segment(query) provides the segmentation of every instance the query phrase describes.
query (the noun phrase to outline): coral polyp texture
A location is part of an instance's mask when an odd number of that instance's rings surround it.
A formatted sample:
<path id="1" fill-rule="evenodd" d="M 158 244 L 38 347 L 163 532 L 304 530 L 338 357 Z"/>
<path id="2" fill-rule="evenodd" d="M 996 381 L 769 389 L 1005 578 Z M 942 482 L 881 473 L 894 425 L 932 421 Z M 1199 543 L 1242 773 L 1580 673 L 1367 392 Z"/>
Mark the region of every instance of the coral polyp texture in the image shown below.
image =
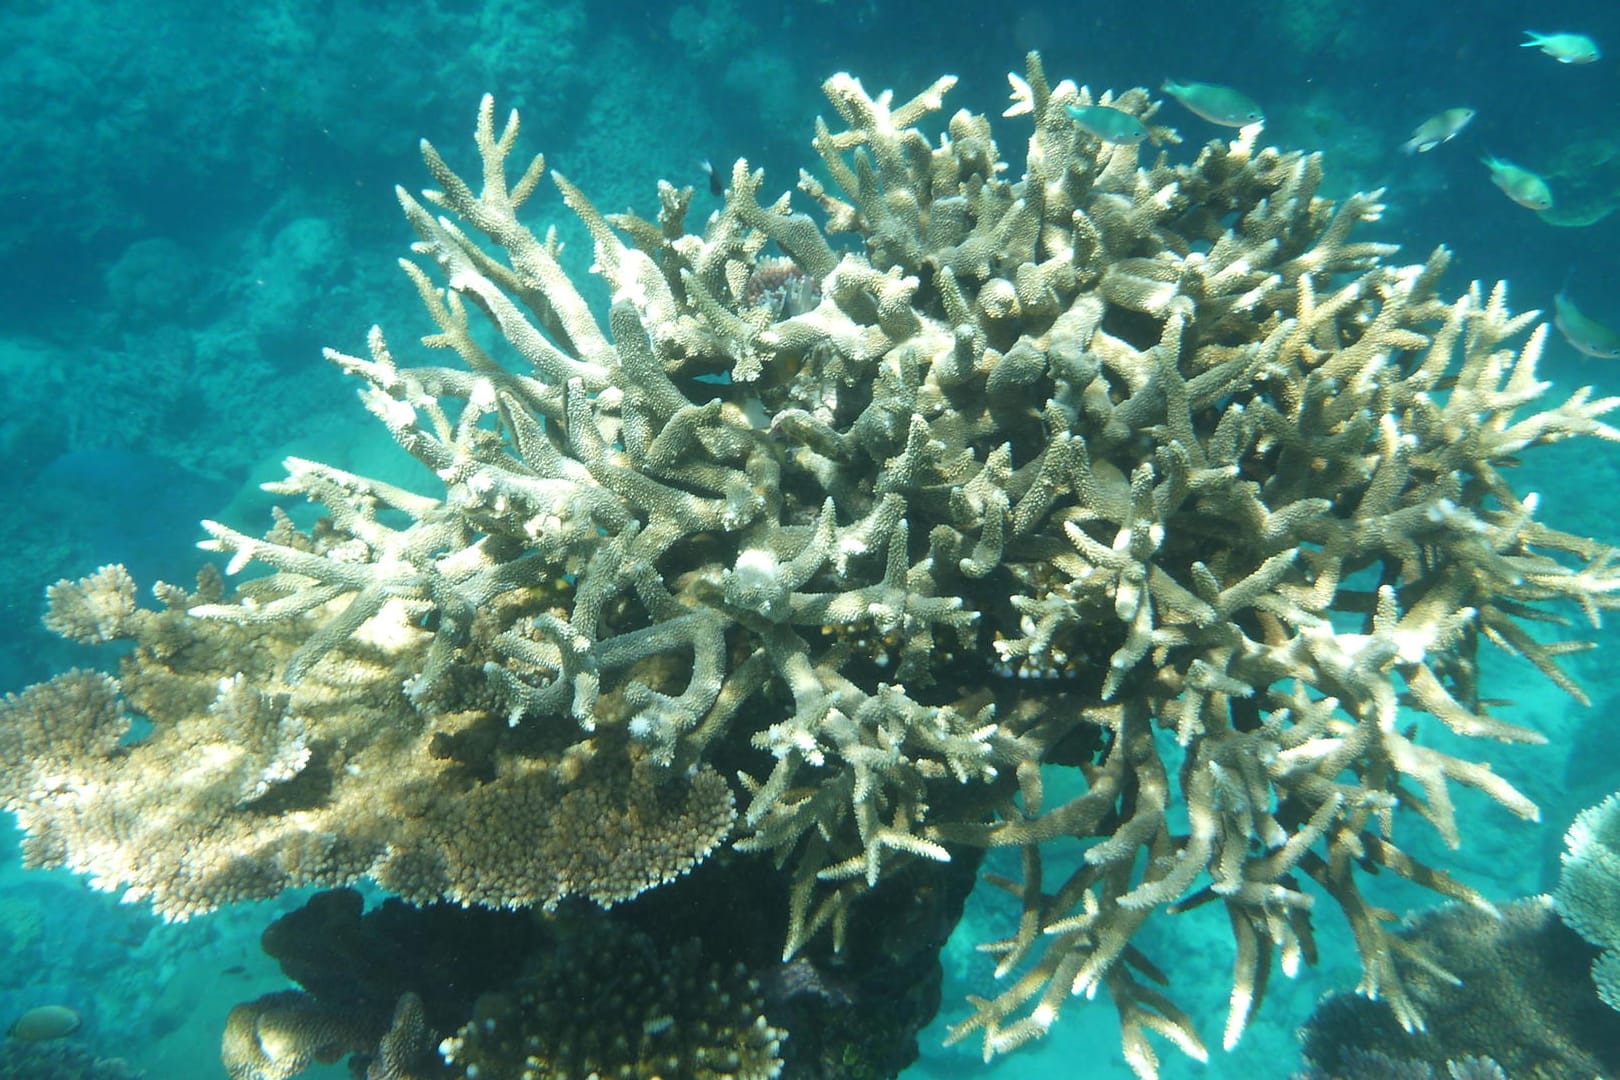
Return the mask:
<path id="1" fill-rule="evenodd" d="M 1557 658 L 1574 646 L 1528 627 L 1610 607 L 1620 580 L 1610 548 L 1541 524 L 1502 471 L 1531 447 L 1575 436 L 1618 437 L 1601 419 L 1618 400 L 1555 395 L 1535 371 L 1547 329 L 1508 311 L 1505 287 L 1439 296 L 1445 250 L 1414 266 L 1353 233 L 1380 215 L 1378 194 L 1324 199 L 1319 157 L 1257 148 L 1252 129 L 1179 165 L 1147 145 L 1107 145 L 1076 129 L 1064 106 L 1102 103 L 1139 117 L 1157 144 L 1175 140 L 1145 90 L 1100 95 L 1047 77 L 1032 54 L 1006 115 L 1030 134 L 1017 180 L 982 115 L 939 115 L 950 77 L 901 103 L 842 74 L 825 84 L 840 123 L 816 125 L 820 176 L 800 176 L 813 214 L 761 197 L 763 174 L 738 161 L 721 207 L 693 229 L 692 191 L 661 183 L 655 217 L 603 214 L 563 176 L 550 177 L 589 233 L 608 302 L 591 304 L 554 238 L 518 218 L 544 179 L 543 159 L 515 160 L 519 123 L 482 101 L 471 174 L 422 143 L 435 190 L 398 196 L 418 240 L 404 267 L 438 329 L 423 341 L 456 364 L 406 365 L 377 328 L 365 356 L 329 353 L 424 475 L 429 495 L 297 458 L 270 491 L 323 508 L 311 527 L 282 512 L 262 539 L 210 522 L 208 547 L 264 571 L 229 593 L 216 573 L 141 608 L 121 568 L 52 587 L 48 624 L 81 642 L 132 641 L 117 678 L 79 669 L 0 705 L 0 795 L 26 828 L 29 863 L 68 866 L 177 918 L 290 887 L 371 878 L 410 901 L 551 907 L 572 896 L 621 905 L 723 853 L 788 880 L 783 953 L 843 941 L 863 898 L 906 865 L 991 846 L 1018 850 L 1022 917 L 987 948 L 1006 987 L 953 1030 L 994 1056 L 1046 1032 L 1071 994 L 1105 989 L 1118 1011 L 1131 1067 L 1155 1075 L 1154 1033 L 1201 1059 L 1207 1049 L 1135 936 L 1149 919 L 1207 901 L 1226 907 L 1236 945 L 1226 1045 L 1240 1035 L 1272 969 L 1312 959 L 1317 908 L 1340 908 L 1363 959 L 1361 990 L 1421 1024 L 1393 960 L 1407 950 L 1363 885 L 1379 869 L 1485 909 L 1479 893 L 1398 845 L 1416 817 L 1457 845 L 1456 785 L 1478 789 L 1524 819 L 1537 808 L 1483 762 L 1436 746 L 1436 725 L 1477 740 L 1539 742 L 1476 693 L 1480 644 L 1523 656 L 1578 699 Z"/>
<path id="2" fill-rule="evenodd" d="M 1588 942 L 1603 951 L 1592 963 L 1592 977 L 1600 997 L 1611 1007 L 1620 1011 L 1620 792 L 1579 813 L 1566 835 L 1562 869 L 1553 899 L 1560 916 Z"/>

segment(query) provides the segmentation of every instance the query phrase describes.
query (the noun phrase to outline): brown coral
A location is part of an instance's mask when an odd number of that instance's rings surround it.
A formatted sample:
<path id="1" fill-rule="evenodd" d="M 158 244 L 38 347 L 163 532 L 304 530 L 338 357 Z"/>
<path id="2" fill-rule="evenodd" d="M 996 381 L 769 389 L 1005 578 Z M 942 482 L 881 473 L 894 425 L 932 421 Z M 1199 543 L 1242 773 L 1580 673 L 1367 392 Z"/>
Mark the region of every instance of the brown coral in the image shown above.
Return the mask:
<path id="1" fill-rule="evenodd" d="M 567 895 L 584 895 L 607 908 L 680 876 L 705 858 L 729 832 L 735 815 L 730 787 L 706 765 L 687 781 L 649 777 L 647 764 L 634 765 L 605 756 L 585 765 L 565 783 L 551 770 L 540 768 L 497 778 L 426 809 L 413 843 L 399 843 L 372 871 L 379 882 L 408 899 L 424 903 L 440 898 L 489 906 L 553 906 Z"/>
<path id="2" fill-rule="evenodd" d="M 786 1034 L 770 1025 L 763 1013 L 759 985 L 743 973 L 706 961 L 696 941 L 672 947 L 599 918 L 590 920 L 591 933 L 580 926 L 509 994 L 488 995 L 481 999 L 470 1022 L 442 1045 L 446 1060 L 469 1076 L 494 1076 L 525 1080 L 570 1076 L 609 1076 L 635 1080 L 680 1077 L 695 1080 L 774 1080 L 782 1070 L 779 1046 Z"/>
<path id="3" fill-rule="evenodd" d="M 436 1072 L 439 1059 L 432 1042 L 421 998 L 413 992 L 400 995 L 388 1029 L 379 1041 L 374 1058 L 367 1069 L 366 1080 L 417 1080 L 425 1067 Z"/>
<path id="4" fill-rule="evenodd" d="M 141 613 L 125 629 L 139 645 L 121 681 L 96 672 L 72 671 L 0 702 L 0 759 L 6 766 L 0 792 L 30 835 L 25 852 L 31 865 L 68 864 L 175 919 L 297 885 L 339 885 L 369 876 L 422 903 L 442 897 L 494 906 L 552 905 L 567 895 L 587 895 L 607 906 L 679 876 L 707 855 L 729 833 L 734 815 L 730 787 L 708 766 L 685 778 L 656 775 L 624 751 L 597 753 L 590 741 L 561 754 L 538 747 L 490 776 L 491 750 L 501 740 L 499 719 L 454 713 L 426 725 L 407 696 L 377 694 L 378 680 L 403 682 L 389 667 L 417 662 L 428 636 L 404 625 L 370 627 L 363 646 L 341 665 L 327 664 L 295 684 L 282 681 L 282 667 L 302 642 L 295 626 L 278 622 L 264 631 L 198 623 L 173 610 Z M 132 711 L 151 726 L 126 744 Z M 237 672 L 221 677 L 213 659 L 225 652 Z"/>
<path id="5" fill-rule="evenodd" d="M 61 580 L 47 588 L 48 610 L 43 622 L 48 630 L 65 638 L 87 644 L 104 643 L 124 636 L 136 610 L 135 583 L 122 565 L 106 565 L 79 581 Z"/>
<path id="6" fill-rule="evenodd" d="M 386 1026 L 360 1008 L 320 1000 L 302 991 L 277 991 L 235 1006 L 228 1015 L 221 1043 L 221 1061 L 232 1080 L 290 1080 L 318 1062 L 333 1063 L 353 1053 L 369 1059 L 365 1080 L 412 1080 L 441 1075 L 442 1065 L 433 1048 L 421 1000 L 415 993 L 402 993 Z"/>
<path id="7" fill-rule="evenodd" d="M 366 1034 L 366 1025 L 343 1011 L 325 1007 L 299 991 L 279 991 L 233 1007 L 227 1019 L 221 1045 L 222 1062 L 231 1080 L 290 1080 L 317 1062 L 334 1062 L 352 1052 L 366 1049 L 370 1041 Z"/>

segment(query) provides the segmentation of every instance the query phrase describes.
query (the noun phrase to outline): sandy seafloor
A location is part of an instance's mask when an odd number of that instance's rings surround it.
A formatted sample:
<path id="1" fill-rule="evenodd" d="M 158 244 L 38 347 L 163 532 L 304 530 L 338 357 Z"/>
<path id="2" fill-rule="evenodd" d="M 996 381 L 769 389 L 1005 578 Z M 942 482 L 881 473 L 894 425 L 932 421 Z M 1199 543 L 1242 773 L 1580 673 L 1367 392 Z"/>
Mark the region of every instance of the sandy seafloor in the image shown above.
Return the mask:
<path id="1" fill-rule="evenodd" d="M 1386 188 L 1387 217 L 1368 235 L 1400 242 L 1414 260 L 1442 241 L 1457 252 L 1447 289 L 1508 278 L 1516 307 L 1546 307 L 1565 284 L 1593 316 L 1620 323 L 1620 128 L 1620 12 L 1593 2 L 1440 4 L 1167 3 L 1079 9 L 1059 4 L 704 2 L 675 5 L 556 3 L 271 3 L 248 11 L 208 10 L 177 0 L 145 4 L 11 2 L 0 7 L 0 347 L 0 689 L 13 690 L 91 656 L 48 639 L 37 625 L 44 585 L 118 559 L 142 579 L 186 580 L 195 567 L 198 518 L 261 528 L 268 502 L 257 487 L 290 452 L 385 475 L 399 460 L 318 353 L 323 344 L 356 351 L 374 321 L 403 341 L 426 325 L 393 262 L 409 241 L 389 185 L 422 186 L 415 140 L 426 134 L 464 163 L 474 104 L 485 89 L 525 111 L 525 138 L 606 208 L 652 206 L 654 180 L 702 185 L 698 160 L 749 156 L 782 189 L 806 162 L 820 80 L 841 69 L 906 96 L 945 70 L 963 76 L 949 103 L 998 114 L 1026 49 L 1042 48 L 1050 72 L 1098 87 L 1154 86 L 1166 76 L 1238 83 L 1268 106 L 1264 142 L 1325 153 L 1331 193 Z M 0 840 L 0 1020 L 36 1003 L 68 1003 L 87 1019 L 73 1039 L 164 1079 L 219 1076 L 218 1032 L 231 1005 L 287 984 L 256 946 L 263 925 L 301 900 L 295 895 L 170 926 L 61 872 L 23 872 L 10 830 Z M 1504 716 L 1546 733 L 1546 747 L 1487 748 L 1505 775 L 1544 807 L 1540 825 L 1524 823 L 1469 791 L 1458 794 L 1464 846 L 1448 853 L 1418 823 L 1401 823 L 1411 850 L 1438 858 L 1495 900 L 1546 890 L 1571 815 L 1620 785 L 1610 735 L 1620 735 L 1615 632 L 1600 633 L 1608 648 L 1570 661 L 1595 705 L 1580 709 L 1521 662 L 1490 658 L 1485 693 L 1517 702 Z M 963 995 L 987 986 L 989 964 L 970 942 L 1001 933 L 989 891 L 981 890 L 946 953 L 946 1003 L 907 1077 L 1127 1077 L 1107 1000 L 1072 1001 L 1047 1040 L 983 1067 L 974 1044 L 941 1048 L 942 1027 L 964 1015 Z M 1321 914 L 1322 965 L 1293 980 L 1278 979 L 1240 1047 L 1198 1067 L 1160 1043 L 1164 1077 L 1282 1077 L 1298 1065 L 1294 1030 L 1320 994 L 1354 985 L 1358 971 L 1334 912 Z M 1542 495 L 1542 521 L 1619 541 L 1620 446 L 1580 443 L 1530 454 L 1515 480 Z M 1172 993 L 1218 1044 L 1232 956 L 1224 915 L 1215 907 L 1153 924 L 1143 942 L 1171 965 Z M 1502 198 L 1477 160 L 1491 153 L 1536 165 L 1590 222 L 1555 225 Z M 1554 385 L 1620 395 L 1620 362 L 1583 358 L 1554 337 L 1543 365 Z M 1584 30 L 1616 51 L 1593 65 L 1565 66 L 1518 46 L 1524 28 Z M 1481 111 L 1472 129 L 1429 155 L 1405 158 L 1394 149 L 1420 118 L 1461 103 Z M 530 215 L 560 225 L 584 271 L 584 237 L 554 197 Z M 1186 158 L 1220 131 L 1180 114 Z M 1023 130 L 998 119 L 1003 154 L 1017 162 Z M 1378 896 L 1392 907 L 1429 900 L 1394 889 Z M 334 1065 L 305 1075 L 346 1076 Z"/>

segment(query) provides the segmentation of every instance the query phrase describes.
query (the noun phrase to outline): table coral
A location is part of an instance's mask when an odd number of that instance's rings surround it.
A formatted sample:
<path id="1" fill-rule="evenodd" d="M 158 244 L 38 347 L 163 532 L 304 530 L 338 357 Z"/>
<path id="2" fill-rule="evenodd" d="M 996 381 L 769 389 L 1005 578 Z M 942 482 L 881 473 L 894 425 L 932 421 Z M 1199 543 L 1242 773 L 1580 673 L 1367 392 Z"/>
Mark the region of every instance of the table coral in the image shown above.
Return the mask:
<path id="1" fill-rule="evenodd" d="M 1353 232 L 1381 214 L 1378 193 L 1323 199 L 1319 157 L 1257 148 L 1253 130 L 1175 165 L 1162 149 L 1102 143 L 1075 128 L 1066 107 L 1100 103 L 1138 117 L 1156 145 L 1175 139 L 1146 90 L 1099 95 L 1048 77 L 1031 54 L 1006 115 L 1032 130 L 1017 179 L 985 118 L 960 111 L 936 122 L 950 78 L 901 103 L 840 74 L 825 85 L 841 124 L 817 123 L 821 175 L 800 177 L 819 218 L 761 196 L 764 175 L 737 161 L 721 208 L 693 231 L 690 190 L 660 184 L 657 216 L 604 215 L 562 175 L 551 179 L 591 235 L 605 318 L 564 269 L 557 240 L 518 219 L 546 175 L 540 156 L 513 170 L 519 123 L 482 101 L 472 174 L 422 143 L 434 190 L 397 196 L 419 239 L 405 267 L 456 366 L 403 365 L 379 328 L 363 357 L 330 351 L 372 413 L 437 482 L 430 496 L 298 458 L 272 492 L 319 503 L 325 516 L 306 529 L 282 512 L 263 538 L 207 522 L 211 549 L 266 571 L 229 593 L 208 574 L 193 592 L 161 585 L 159 610 L 131 609 L 127 576 L 114 568 L 52 589 L 50 624 L 81 641 L 132 640 L 119 679 L 74 671 L 0 705 L 0 797 L 26 828 L 32 865 L 66 864 L 175 918 L 294 886 L 373 878 L 411 900 L 550 907 L 571 896 L 625 904 L 725 850 L 791 882 L 783 954 L 844 933 L 895 869 L 978 845 L 1018 849 L 1021 920 L 988 948 L 1008 984 L 952 1033 L 982 1035 L 987 1058 L 1045 1033 L 1070 995 L 1105 988 L 1120 1013 L 1126 1058 L 1141 1076 L 1156 1074 L 1153 1032 L 1202 1059 L 1205 1046 L 1134 939 L 1147 919 L 1209 901 L 1227 908 L 1237 950 L 1225 1044 L 1238 1040 L 1278 956 L 1286 973 L 1314 957 L 1314 906 L 1342 910 L 1364 962 L 1363 993 L 1384 998 L 1408 1028 L 1422 1020 L 1393 960 L 1399 948 L 1361 883 L 1376 868 L 1484 909 L 1476 891 L 1396 846 L 1396 823 L 1412 815 L 1459 843 L 1452 785 L 1474 786 L 1522 818 L 1537 808 L 1486 765 L 1437 748 L 1431 729 L 1514 743 L 1540 740 L 1478 695 L 1480 643 L 1521 655 L 1579 699 L 1551 644 L 1527 628 L 1579 608 L 1594 624 L 1620 584 L 1610 548 L 1541 524 L 1503 471 L 1533 446 L 1577 436 L 1620 438 L 1602 419 L 1617 399 L 1552 395 L 1535 371 L 1547 328 L 1508 310 L 1505 285 L 1442 299 L 1443 249 L 1414 266 Z M 1050 806 L 1043 779 L 1056 769 L 1076 775 L 1083 793 Z M 1077 845 L 1084 858 L 1059 872 L 1049 853 Z"/>

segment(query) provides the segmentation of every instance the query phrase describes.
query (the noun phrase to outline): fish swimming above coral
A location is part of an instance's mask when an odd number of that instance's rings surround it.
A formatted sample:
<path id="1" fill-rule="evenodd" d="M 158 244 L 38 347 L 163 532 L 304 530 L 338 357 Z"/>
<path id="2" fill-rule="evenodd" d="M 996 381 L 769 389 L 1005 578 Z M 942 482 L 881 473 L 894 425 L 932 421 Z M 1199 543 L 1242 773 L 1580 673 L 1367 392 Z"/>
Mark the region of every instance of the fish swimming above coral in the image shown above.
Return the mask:
<path id="1" fill-rule="evenodd" d="M 715 167 L 709 159 L 702 159 L 699 164 L 700 169 L 706 177 L 708 190 L 714 197 L 722 197 L 724 193 L 724 177 Z"/>
<path id="2" fill-rule="evenodd" d="M 1260 105 L 1251 98 L 1237 90 L 1226 86 L 1200 82 L 1178 82 L 1166 79 L 1160 88 L 1202 119 L 1221 126 L 1240 127 L 1263 123 L 1264 114 Z"/>
<path id="3" fill-rule="evenodd" d="M 1524 32 L 1529 40 L 1522 42 L 1520 47 L 1537 48 L 1546 55 L 1564 64 L 1582 65 L 1591 63 L 1601 58 L 1601 52 L 1595 41 L 1587 35 L 1567 32 L 1543 34 L 1528 30 Z"/>
<path id="4" fill-rule="evenodd" d="M 1444 110 L 1427 119 L 1414 129 L 1410 138 L 1401 145 L 1401 150 L 1406 154 L 1425 153 L 1457 136 L 1476 116 L 1475 110 L 1463 107 Z"/>
<path id="5" fill-rule="evenodd" d="M 1480 158 L 1489 170 L 1491 181 L 1515 203 L 1532 210 L 1547 210 L 1555 204 L 1550 188 L 1540 175 L 1513 162 L 1491 156 Z"/>
<path id="6" fill-rule="evenodd" d="M 1105 142 L 1114 143 L 1138 143 L 1148 138 L 1149 132 L 1138 118 L 1122 110 L 1108 106 L 1098 105 L 1085 106 L 1070 104 L 1065 106 L 1065 110 L 1080 129 Z"/>
<path id="7" fill-rule="evenodd" d="M 1568 296 L 1567 288 L 1556 294 L 1554 325 L 1569 344 L 1583 355 L 1600 359 L 1620 359 L 1620 333 L 1603 323 L 1584 314 Z"/>

